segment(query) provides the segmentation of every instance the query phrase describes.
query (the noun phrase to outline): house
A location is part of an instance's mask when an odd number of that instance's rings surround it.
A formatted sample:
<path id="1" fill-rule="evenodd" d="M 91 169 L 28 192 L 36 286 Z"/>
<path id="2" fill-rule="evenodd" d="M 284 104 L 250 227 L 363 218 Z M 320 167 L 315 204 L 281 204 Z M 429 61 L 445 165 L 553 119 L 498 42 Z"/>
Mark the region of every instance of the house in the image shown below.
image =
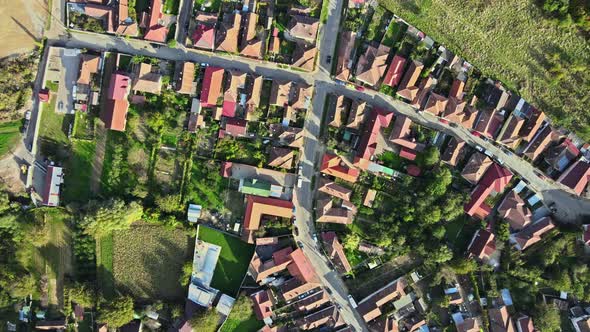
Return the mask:
<path id="1" fill-rule="evenodd" d="M 343 81 L 347 81 L 350 75 L 350 70 L 352 66 L 351 56 L 353 52 L 356 39 L 356 32 L 348 31 L 344 31 L 340 33 L 340 39 L 338 45 L 337 63 L 336 66 L 335 75 L 336 79 Z"/>
<path id="2" fill-rule="evenodd" d="M 101 59 L 98 55 L 85 54 L 81 54 L 81 60 L 80 69 L 77 82 L 78 85 L 90 85 L 94 74 L 98 73 L 100 67 Z"/>
<path id="3" fill-rule="evenodd" d="M 131 81 L 130 77 L 120 72 L 116 72 L 111 75 L 109 86 L 107 93 L 106 103 L 101 118 L 107 128 L 111 130 L 124 131 L 126 124 L 126 116 L 129 106 L 128 96 L 130 89 L 130 85 Z"/>
<path id="4" fill-rule="evenodd" d="M 215 47 L 215 36 L 217 20 L 217 14 L 201 12 L 197 12 L 195 19 L 196 26 L 191 36 L 193 47 L 209 51 L 213 51 Z"/>
<path id="5" fill-rule="evenodd" d="M 270 105 L 276 105 L 282 107 L 287 106 L 289 102 L 290 98 L 290 93 L 293 82 L 289 81 L 285 81 L 273 80 L 272 87 L 271 85 L 271 90 L 269 102 Z"/>
<path id="6" fill-rule="evenodd" d="M 313 71 L 316 57 L 317 53 L 317 49 L 314 44 L 310 44 L 299 42 L 301 43 L 296 43 L 296 47 L 292 59 L 292 66 L 303 69 L 307 71 Z"/>
<path id="7" fill-rule="evenodd" d="M 195 75 L 195 64 L 191 62 L 185 62 L 181 64 L 183 65 L 178 66 L 178 71 L 176 85 L 176 90 L 178 93 L 192 95 L 195 93 L 196 86 L 194 81 Z"/>
<path id="8" fill-rule="evenodd" d="M 460 174 L 465 180 L 474 185 L 478 183 L 488 169 L 494 162 L 484 154 L 479 152 L 475 152 L 470 158 Z"/>
<path id="9" fill-rule="evenodd" d="M 224 13 L 222 21 L 220 26 L 216 33 L 215 46 L 215 50 L 230 53 L 238 53 L 238 41 L 240 29 L 240 25 L 242 17 L 238 11 L 234 13 Z"/>
<path id="10" fill-rule="evenodd" d="M 149 16 L 149 22 L 147 26 L 147 30 L 144 36 L 144 39 L 147 40 L 161 43 L 165 43 L 167 38 L 168 30 L 166 21 L 170 21 L 170 17 L 167 15 L 162 13 L 163 0 L 151 0 L 151 10 Z"/>
<path id="11" fill-rule="evenodd" d="M 396 87 L 402 79 L 403 71 L 407 60 L 399 55 L 395 55 L 391 63 L 383 81 L 383 84 L 387 85 L 391 87 Z"/>
<path id="12" fill-rule="evenodd" d="M 498 142 L 505 145 L 513 150 L 517 146 L 520 141 L 521 137 L 519 133 L 521 129 L 525 122 L 524 118 L 518 115 L 513 112 L 505 123 L 500 132 L 497 139 Z"/>
<path id="13" fill-rule="evenodd" d="M 403 148 L 410 150 L 422 151 L 425 147 L 425 145 L 416 141 L 412 136 L 412 132 L 411 128 L 412 122 L 409 118 L 403 115 L 399 114 L 396 118 L 393 128 L 390 135 L 389 140 L 393 143 L 399 145 Z"/>
<path id="14" fill-rule="evenodd" d="M 449 100 L 443 116 L 450 121 L 457 123 L 461 125 L 466 128 L 473 128 L 475 122 L 479 115 L 479 111 L 472 105 L 468 105 L 465 101 L 460 101 L 455 98 L 449 98 Z"/>
<path id="15" fill-rule="evenodd" d="M 462 100 L 464 96 L 464 90 L 465 84 L 464 80 L 463 80 L 456 78 L 453 81 L 449 94 L 449 99 L 451 99 Z"/>
<path id="16" fill-rule="evenodd" d="M 535 329 L 531 317 L 525 315 L 521 315 L 516 321 L 516 327 L 518 332 L 536 332 L 539 331 Z"/>
<path id="17" fill-rule="evenodd" d="M 524 156 L 525 156 L 534 162 L 546 149 L 556 138 L 556 134 L 550 125 L 546 125 L 546 126 L 537 132 L 530 142 L 526 147 L 523 152 Z"/>
<path id="18" fill-rule="evenodd" d="M 347 162 L 341 157 L 337 155 L 327 153 L 323 155 L 322 163 L 320 169 L 322 173 L 336 177 L 346 181 L 354 183 L 357 179 L 360 174 L 359 170 L 355 167 L 351 165 Z"/>
<path id="19" fill-rule="evenodd" d="M 499 308 L 489 309 L 488 312 L 490 323 L 490 332 L 517 332 L 514 326 L 513 321 L 510 315 L 506 306 L 503 306 Z"/>
<path id="20" fill-rule="evenodd" d="M 540 110 L 533 108 L 531 114 L 526 122 L 522 127 L 519 132 L 519 136 L 526 142 L 530 142 L 537 133 L 539 129 L 540 129 L 546 118 L 545 113 Z"/>
<path id="21" fill-rule="evenodd" d="M 579 149 L 573 144 L 572 139 L 566 138 L 562 143 L 548 150 L 545 160 L 553 169 L 559 172 L 563 172 L 570 163 L 577 158 L 580 154 Z"/>
<path id="22" fill-rule="evenodd" d="M 296 278 L 291 278 L 279 286 L 279 291 L 281 294 L 284 301 L 291 301 L 321 286 L 317 283 L 310 283 L 301 281 Z"/>
<path id="23" fill-rule="evenodd" d="M 152 72 L 152 64 L 142 63 L 141 64 L 134 66 L 134 72 L 132 86 L 132 90 L 136 92 L 138 91 L 143 92 L 155 94 L 160 94 L 161 90 L 162 76 L 161 74 Z"/>
<path id="24" fill-rule="evenodd" d="M 381 134 L 381 129 L 389 126 L 393 117 L 393 113 L 380 108 L 375 108 L 370 111 L 367 121 L 365 123 L 363 132 L 361 134 L 361 139 L 357 149 L 357 156 L 362 159 L 371 160 L 376 155 L 380 154 L 385 141 Z"/>
<path id="25" fill-rule="evenodd" d="M 494 234 L 487 230 L 479 229 L 474 235 L 469 245 L 467 250 L 469 254 L 469 257 L 475 257 L 482 261 L 489 261 L 492 255 L 496 250 L 495 238 Z"/>
<path id="26" fill-rule="evenodd" d="M 430 75 L 421 81 L 417 89 L 417 90 L 413 88 L 408 91 L 408 98 L 414 98 L 406 101 L 410 102 L 410 105 L 419 109 L 423 109 L 426 104 L 427 99 L 429 98 L 430 94 L 435 86 L 437 81 L 432 75 Z"/>
<path id="27" fill-rule="evenodd" d="M 336 183 L 325 178 L 320 178 L 320 181 L 318 191 L 329 195 L 346 201 L 350 201 L 352 197 L 352 190 L 337 184 Z"/>
<path id="28" fill-rule="evenodd" d="M 587 188 L 590 181 L 590 163 L 583 158 L 582 158 L 577 161 L 571 166 L 559 177 L 557 181 L 562 184 L 572 189 L 576 194 L 581 195 L 585 192 Z"/>
<path id="29" fill-rule="evenodd" d="M 243 119 L 231 118 L 225 118 L 225 125 L 223 133 L 223 135 L 229 135 L 235 137 L 243 137 L 247 135 L 247 121 Z"/>
<path id="30" fill-rule="evenodd" d="M 317 202 L 317 217 L 316 222 L 325 223 L 348 224 L 352 223 L 357 211 L 356 207 L 351 203 L 347 201 L 343 201 L 341 207 L 335 206 L 334 200 L 330 198 L 325 198 L 323 199 L 318 199 Z"/>
<path id="31" fill-rule="evenodd" d="M 284 127 L 280 124 L 270 124 L 270 136 L 278 140 L 282 144 L 294 148 L 301 148 L 303 145 L 303 129 L 294 127 Z"/>
<path id="32" fill-rule="evenodd" d="M 287 266 L 289 273 L 295 278 L 303 282 L 310 283 L 319 283 L 319 279 L 315 272 L 314 268 L 302 251 L 302 249 L 295 249 L 289 256 L 292 261 L 292 263 Z"/>
<path id="33" fill-rule="evenodd" d="M 274 252 L 271 259 L 264 261 L 262 261 L 258 254 L 255 252 L 251 261 L 250 262 L 248 270 L 249 273 L 254 279 L 257 283 L 265 283 L 265 279 L 272 275 L 282 271 L 286 270 L 288 265 L 292 262 L 290 255 L 293 251 L 291 247 L 286 247 Z"/>
<path id="34" fill-rule="evenodd" d="M 372 207 L 377 194 L 377 191 L 373 189 L 369 189 L 366 194 L 363 203 L 363 205 L 370 208 L 371 207 Z"/>
<path id="35" fill-rule="evenodd" d="M 344 325 L 346 325 L 336 306 L 332 305 L 332 306 L 326 308 L 311 314 L 305 316 L 300 320 L 296 323 L 301 330 L 308 330 L 317 329 L 323 326 L 329 327 L 335 329 Z"/>
<path id="36" fill-rule="evenodd" d="M 511 190 L 502 201 L 497 210 L 499 217 L 507 220 L 510 225 L 510 228 L 514 230 L 520 230 L 530 224 L 532 215 L 530 209 L 526 206 L 524 201 L 516 191 Z"/>
<path id="37" fill-rule="evenodd" d="M 244 229 L 242 237 L 249 243 L 254 243 L 254 236 L 253 232 L 259 229 L 261 220 L 264 215 L 273 216 L 284 218 L 292 218 L 293 212 L 293 202 L 273 198 L 261 197 L 258 196 L 246 195 L 246 207 L 243 227 Z"/>
<path id="38" fill-rule="evenodd" d="M 575 331 L 578 332 L 586 332 L 590 331 L 590 315 L 584 315 L 578 317 L 570 318 L 570 322 L 571 321 Z"/>
<path id="39" fill-rule="evenodd" d="M 246 113 L 246 120 L 253 120 L 252 114 L 258 107 L 260 103 L 260 99 L 262 91 L 263 77 L 259 75 L 252 74 L 248 76 L 246 88 L 246 101 L 245 105 Z"/>
<path id="40" fill-rule="evenodd" d="M 407 286 L 407 282 L 404 277 L 400 277 L 384 286 L 363 299 L 358 303 L 357 310 L 366 323 L 378 318 L 382 313 L 381 309 L 384 305 L 402 297 L 406 294 L 404 290 Z"/>
<path id="41" fill-rule="evenodd" d="M 319 21 L 318 19 L 307 16 L 292 14 L 286 30 L 291 37 L 313 44 L 315 43 L 316 37 L 319 27 Z"/>
<path id="42" fill-rule="evenodd" d="M 355 72 L 355 79 L 372 87 L 377 87 L 379 81 L 383 76 L 387 67 L 386 61 L 390 52 L 390 48 L 382 44 L 373 43 L 369 44 L 365 53 L 359 58 Z"/>
<path id="43" fill-rule="evenodd" d="M 336 266 L 340 273 L 348 273 L 353 270 L 346 256 L 342 245 L 339 241 L 335 232 L 329 231 L 331 232 L 323 232 L 321 236 L 323 241 L 326 246 L 326 253 L 329 258 Z"/>
<path id="44" fill-rule="evenodd" d="M 129 0 L 120 0 L 118 6 L 118 14 L 117 16 L 118 20 L 118 24 L 116 32 L 119 35 L 132 36 L 134 37 L 138 35 L 139 30 L 137 22 L 135 22 L 133 18 L 129 16 Z"/>
<path id="45" fill-rule="evenodd" d="M 253 12 L 249 12 L 244 15 L 244 21 L 243 25 L 245 30 L 242 35 L 240 49 L 240 54 L 244 56 L 258 59 L 262 58 L 262 50 L 263 42 L 259 37 L 257 31 L 257 23 L 259 18 L 258 14 Z"/>
<path id="46" fill-rule="evenodd" d="M 403 77 L 400 83 L 398 88 L 397 95 L 409 101 L 413 101 L 417 96 L 419 89 L 416 85 L 424 66 L 421 62 L 414 60 L 410 64 Z"/>
<path id="47" fill-rule="evenodd" d="M 219 97 L 221 96 L 221 91 L 223 80 L 224 72 L 223 68 L 211 66 L 207 66 L 204 71 L 200 100 L 203 107 L 213 107 L 217 105 Z"/>
<path id="48" fill-rule="evenodd" d="M 240 96 L 240 90 L 245 87 L 246 79 L 247 74 L 236 70 L 229 70 L 227 77 L 230 84 L 226 84 L 226 88 L 224 92 L 223 99 L 222 116 L 233 118 L 235 115 Z"/>
<path id="49" fill-rule="evenodd" d="M 265 321 L 273 315 L 272 307 L 274 306 L 273 301 L 274 299 L 271 291 L 267 289 L 268 290 L 262 290 L 250 295 L 251 301 L 252 299 L 254 312 L 258 320 L 265 320 Z M 272 320 L 269 321 L 272 322 Z"/>
<path id="50" fill-rule="evenodd" d="M 466 319 L 461 319 L 461 321 L 457 323 L 456 321 L 456 326 L 457 332 L 480 332 L 481 330 L 479 323 L 476 318 L 470 318 Z"/>
<path id="51" fill-rule="evenodd" d="M 327 121 L 329 126 L 333 127 L 338 128 L 342 125 L 343 116 L 346 112 L 346 104 L 348 103 L 348 99 L 342 95 L 336 96 L 336 101 L 329 106 L 328 113 Z"/>
<path id="52" fill-rule="evenodd" d="M 489 111 L 483 111 L 479 112 L 478 118 L 474 125 L 474 129 L 479 132 L 490 138 L 495 138 L 504 120 L 502 114 L 499 110 L 493 110 Z"/>
<path id="53" fill-rule="evenodd" d="M 449 143 L 442 156 L 441 155 L 441 160 L 451 166 L 455 167 L 460 159 L 459 157 L 463 154 L 466 143 L 462 140 L 458 138 L 453 137 Z"/>
<path id="54" fill-rule="evenodd" d="M 319 308 L 330 301 L 330 298 L 327 292 L 323 290 L 314 293 L 307 296 L 302 299 L 297 301 L 292 304 L 294 308 L 301 312 L 310 312 L 315 310 Z"/>
<path id="55" fill-rule="evenodd" d="M 268 163 L 268 166 L 272 167 L 281 168 L 289 170 L 293 167 L 294 157 L 294 150 L 288 148 L 276 147 L 271 147 L 270 152 Z"/>
<path id="56" fill-rule="evenodd" d="M 402 147 L 399 153 L 399 156 L 405 159 L 407 159 L 413 161 L 416 159 L 417 155 L 416 151 L 403 147 Z"/>
<path id="57" fill-rule="evenodd" d="M 305 83 L 297 83 L 292 85 L 292 89 L 290 101 L 292 108 L 296 110 L 307 110 L 311 103 L 311 99 L 313 91 L 313 86 Z"/>
<path id="58" fill-rule="evenodd" d="M 440 95 L 433 92 L 432 91 L 429 97 L 423 110 L 436 116 L 440 115 L 445 111 L 448 101 L 446 97 Z"/>
<path id="59" fill-rule="evenodd" d="M 483 96 L 484 101 L 489 105 L 496 110 L 502 109 L 506 104 L 510 96 L 504 87 L 499 82 L 493 83 L 495 82 L 491 82 L 486 85 Z"/>
<path id="60" fill-rule="evenodd" d="M 84 6 L 84 14 L 88 16 L 99 20 L 103 23 L 103 27 L 107 33 L 115 33 L 115 25 L 116 25 L 114 9 L 112 7 L 99 4 L 86 3 Z"/>
<path id="61" fill-rule="evenodd" d="M 551 217 L 546 216 L 527 226 L 517 233 L 510 235 L 510 242 L 513 243 L 516 249 L 522 251 L 541 240 L 543 235 L 552 230 L 555 226 L 552 221 Z"/>
<path id="62" fill-rule="evenodd" d="M 347 122 L 346 127 L 350 129 L 354 129 L 358 130 L 363 122 L 367 108 L 367 103 L 363 101 L 356 100 L 353 100 L 350 108 Z"/>
<path id="63" fill-rule="evenodd" d="M 191 104 L 191 110 L 189 115 L 189 119 L 187 127 L 188 132 L 192 133 L 196 133 L 197 128 L 203 128 L 204 126 L 204 116 L 200 113 L 201 109 L 201 105 L 199 100 L 197 98 L 193 98 Z"/>
<path id="64" fill-rule="evenodd" d="M 49 165 L 46 172 L 45 177 L 42 195 L 42 204 L 48 206 L 58 206 L 60 202 L 60 189 L 61 185 L 64 181 L 64 176 L 62 168 L 57 166 Z"/>
<path id="65" fill-rule="evenodd" d="M 491 208 L 483 201 L 490 195 L 494 195 L 503 192 L 505 187 L 506 187 L 512 178 L 512 173 L 508 170 L 494 163 L 486 172 L 483 178 L 472 192 L 470 200 L 465 206 L 465 211 L 468 215 L 477 217 L 483 219 L 489 215 Z"/>

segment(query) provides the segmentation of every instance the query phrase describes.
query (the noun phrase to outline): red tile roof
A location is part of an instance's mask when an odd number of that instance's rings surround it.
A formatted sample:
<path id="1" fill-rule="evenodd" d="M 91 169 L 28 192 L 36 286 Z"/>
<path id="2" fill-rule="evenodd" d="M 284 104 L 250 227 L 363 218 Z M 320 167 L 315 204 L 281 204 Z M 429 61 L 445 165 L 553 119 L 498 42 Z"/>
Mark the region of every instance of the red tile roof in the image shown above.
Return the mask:
<path id="1" fill-rule="evenodd" d="M 400 156 L 401 157 L 410 160 L 415 160 L 417 156 L 416 151 L 409 149 L 405 147 L 402 147 L 399 154 Z"/>
<path id="2" fill-rule="evenodd" d="M 126 99 L 131 81 L 130 77 L 122 73 L 114 73 L 111 78 L 107 95 L 108 99 L 118 100 L 122 100 Z"/>
<path id="3" fill-rule="evenodd" d="M 197 23 L 197 26 L 195 30 L 192 35 L 192 40 L 195 47 L 204 49 L 208 50 L 212 50 L 214 45 L 215 37 L 215 29 L 214 25 L 205 24 L 201 23 Z"/>
<path id="4" fill-rule="evenodd" d="M 38 95 L 40 102 L 48 102 L 50 98 L 50 91 L 47 89 L 41 89 L 38 94 Z"/>
<path id="5" fill-rule="evenodd" d="M 107 128 L 113 130 L 124 131 L 126 124 L 126 116 L 129 105 L 127 98 L 129 90 L 130 81 L 130 77 L 121 73 L 114 73 L 111 77 L 109 88 L 107 92 L 107 99 L 104 110 L 101 117 Z"/>
<path id="6" fill-rule="evenodd" d="M 263 197 L 251 195 L 246 195 L 246 202 L 247 200 L 244 222 L 244 226 L 245 231 L 254 231 L 259 229 L 261 219 L 263 215 L 269 215 L 287 218 L 292 218 L 293 203 L 291 201 L 287 201 L 274 198 Z"/>
<path id="7" fill-rule="evenodd" d="M 314 268 L 306 257 L 301 249 L 297 249 L 290 254 L 291 259 L 292 263 L 288 265 L 288 269 L 291 275 L 303 282 L 312 283 L 318 283 L 318 278 L 314 271 Z"/>
<path id="8" fill-rule="evenodd" d="M 468 247 L 468 251 L 470 255 L 476 257 L 480 259 L 488 259 L 492 253 L 496 250 L 496 247 L 494 239 L 495 238 L 494 234 L 486 230 L 480 229 L 474 235 Z"/>
<path id="9" fill-rule="evenodd" d="M 226 120 L 225 129 L 225 133 L 227 134 L 235 137 L 240 136 L 245 136 L 247 133 L 247 121 L 242 119 L 232 118 L 227 118 Z"/>
<path id="10" fill-rule="evenodd" d="M 492 192 L 501 193 L 512 178 L 512 173 L 508 170 L 494 163 L 486 172 L 483 178 L 472 193 L 470 201 L 465 206 L 465 212 L 471 216 L 475 216 L 484 217 L 488 215 L 490 209 L 484 202 L 485 200 Z"/>
<path id="11" fill-rule="evenodd" d="M 211 107 L 216 105 L 218 99 L 221 94 L 221 89 L 223 80 L 224 68 L 209 66 L 205 69 L 200 99 L 202 107 Z"/>
<path id="12" fill-rule="evenodd" d="M 258 319 L 262 320 L 268 317 L 272 316 L 273 312 L 272 311 L 272 304 L 271 299 L 270 290 L 263 290 L 253 294 L 250 296 L 252 300 L 254 305 L 253 304 L 254 311 Z"/>
<path id="13" fill-rule="evenodd" d="M 377 141 L 381 128 L 387 128 L 389 125 L 393 117 L 393 113 L 379 108 L 374 108 L 371 112 L 368 119 L 365 124 L 363 133 L 361 133 L 361 140 L 357 152 L 358 156 L 364 159 L 370 160 L 375 153 L 377 146 Z"/>
<path id="14" fill-rule="evenodd" d="M 168 34 L 168 28 L 161 25 L 160 20 L 162 16 L 162 12 L 163 0 L 152 0 L 151 5 L 149 24 L 148 31 L 144 34 L 144 39 L 153 41 L 158 42 L 166 42 L 167 32 Z"/>
<path id="15" fill-rule="evenodd" d="M 321 168 L 321 172 L 330 175 L 340 178 L 346 181 L 354 183 L 357 179 L 360 174 L 359 170 L 345 163 L 341 157 L 337 155 L 327 153 L 323 156 Z"/>
<path id="16" fill-rule="evenodd" d="M 393 87 L 397 86 L 401 80 L 403 74 L 403 70 L 406 62 L 406 59 L 398 55 L 395 55 L 392 61 L 383 81 L 383 84 Z"/>
<path id="17" fill-rule="evenodd" d="M 578 195 L 582 194 L 588 185 L 590 181 L 590 164 L 582 160 L 579 160 L 571 166 L 558 178 L 558 182 L 559 182 L 574 190 Z"/>

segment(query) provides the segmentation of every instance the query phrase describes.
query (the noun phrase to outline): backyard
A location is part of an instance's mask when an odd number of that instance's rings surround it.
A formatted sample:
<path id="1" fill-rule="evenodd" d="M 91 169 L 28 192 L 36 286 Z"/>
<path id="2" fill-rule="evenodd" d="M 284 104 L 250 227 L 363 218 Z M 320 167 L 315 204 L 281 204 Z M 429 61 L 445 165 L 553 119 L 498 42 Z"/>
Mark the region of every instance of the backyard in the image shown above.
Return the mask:
<path id="1" fill-rule="evenodd" d="M 67 173 L 65 179 L 63 191 L 63 199 L 67 202 L 84 202 L 88 201 L 91 195 L 90 184 L 92 172 L 94 154 L 96 146 L 94 141 L 77 140 L 72 143 L 72 154 L 66 164 Z"/>
<path id="2" fill-rule="evenodd" d="M 588 99 L 586 87 L 590 85 L 590 72 L 584 69 L 590 65 L 589 43 L 577 31 L 575 27 L 563 27 L 547 19 L 533 1 L 523 0 L 500 2 L 477 0 L 466 6 L 464 1 L 456 0 L 412 0 L 406 1 L 380 0 L 380 4 L 423 31 L 434 39 L 460 55 L 488 76 L 503 81 L 508 87 L 517 91 L 528 101 L 547 112 L 559 124 L 574 130 L 586 139 L 590 139 L 590 112 L 586 106 Z"/>
<path id="3" fill-rule="evenodd" d="M 11 121 L 13 122 L 8 122 L 0 124 L 0 158 L 9 152 L 12 146 L 16 144 L 19 138 L 19 130 L 21 125 L 21 121 Z"/>
<path id="4" fill-rule="evenodd" d="M 254 246 L 246 243 L 242 241 L 238 238 L 204 226 L 199 226 L 198 231 L 198 238 L 203 241 L 221 246 L 222 248 L 219 259 L 216 266 L 211 286 L 230 296 L 236 296 L 246 272 L 254 251 Z"/>
<path id="5" fill-rule="evenodd" d="M 69 155 L 68 151 L 69 141 L 68 134 L 70 127 L 74 120 L 74 116 L 55 112 L 56 97 L 52 96 L 49 104 L 44 104 L 40 121 L 43 125 L 39 128 L 39 138 L 41 153 L 45 156 L 49 157 L 57 161 L 65 161 Z"/>
<path id="6" fill-rule="evenodd" d="M 113 235 L 112 268 L 115 284 L 118 290 L 132 293 L 135 298 L 167 301 L 182 300 L 186 295 L 186 288 L 181 285 L 179 280 L 184 262 L 192 256 L 192 241 L 185 232 L 179 229 L 170 230 L 161 226 L 151 225 L 138 222 L 127 230 L 115 232 Z M 103 262 L 107 257 L 102 257 Z"/>
<path id="7" fill-rule="evenodd" d="M 247 295 L 241 294 L 236 301 L 229 315 L 220 330 L 220 332 L 245 331 L 256 331 L 264 326 L 263 322 L 258 320 L 254 313 L 252 306 L 251 301 Z"/>

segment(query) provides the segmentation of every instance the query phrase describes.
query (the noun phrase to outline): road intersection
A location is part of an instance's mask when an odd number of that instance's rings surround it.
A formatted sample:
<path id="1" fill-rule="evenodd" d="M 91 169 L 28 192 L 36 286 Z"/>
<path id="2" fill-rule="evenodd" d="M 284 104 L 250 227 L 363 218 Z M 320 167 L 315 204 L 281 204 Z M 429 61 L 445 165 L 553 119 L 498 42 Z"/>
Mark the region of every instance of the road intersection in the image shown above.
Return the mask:
<path id="1" fill-rule="evenodd" d="M 337 273 L 333 269 L 313 238 L 316 233 L 313 218 L 314 195 L 313 178 L 318 172 L 319 163 L 324 147 L 319 140 L 326 97 L 331 93 L 365 101 L 377 107 L 408 116 L 412 121 L 424 126 L 461 139 L 471 146 L 480 146 L 491 152 L 496 160 L 501 159 L 505 165 L 529 184 L 530 188 L 538 194 L 546 204 L 555 204 L 558 220 L 573 222 L 585 211 L 590 211 L 590 201 L 574 195 L 566 187 L 538 176 L 531 165 L 514 154 L 509 155 L 490 142 L 474 136 L 465 128 L 442 123 L 434 115 L 418 113 L 416 109 L 405 103 L 373 90 L 358 91 L 336 83 L 330 76 L 331 64 L 327 57 L 334 55 L 339 30 L 343 4 L 343 0 L 329 0 L 329 10 L 328 21 L 321 27 L 319 42 L 319 59 L 316 71 L 310 73 L 288 70 L 284 65 L 241 57 L 189 49 L 182 46 L 171 48 L 164 45 L 155 45 L 146 41 L 79 31 L 67 31 L 63 24 L 63 0 L 54 0 L 51 17 L 52 21 L 51 28 L 46 34 L 49 46 L 59 46 L 73 48 L 82 48 L 100 51 L 113 51 L 135 55 L 142 55 L 176 61 L 189 61 L 252 73 L 273 79 L 306 83 L 314 85 L 314 95 L 311 109 L 307 113 L 304 126 L 304 145 L 302 150 L 301 167 L 302 185 L 295 190 L 294 200 L 296 223 L 299 230 L 296 240 L 303 244 L 303 251 L 313 265 L 323 284 L 328 289 L 335 303 L 339 305 L 344 320 L 357 331 L 368 331 L 367 327 L 363 319 L 347 300 L 348 291 Z M 32 126 L 32 134 L 28 132 L 24 141 L 27 146 L 34 145 L 36 126 Z M 38 77 L 35 87 L 35 93 L 41 88 L 42 78 Z M 182 32 L 176 35 L 178 41 L 185 39 Z M 182 7 L 190 9 L 190 4 Z M 33 110 L 34 117 L 39 113 Z M 39 76 L 43 76 L 41 67 Z M 33 154 L 37 153 L 33 147 Z"/>

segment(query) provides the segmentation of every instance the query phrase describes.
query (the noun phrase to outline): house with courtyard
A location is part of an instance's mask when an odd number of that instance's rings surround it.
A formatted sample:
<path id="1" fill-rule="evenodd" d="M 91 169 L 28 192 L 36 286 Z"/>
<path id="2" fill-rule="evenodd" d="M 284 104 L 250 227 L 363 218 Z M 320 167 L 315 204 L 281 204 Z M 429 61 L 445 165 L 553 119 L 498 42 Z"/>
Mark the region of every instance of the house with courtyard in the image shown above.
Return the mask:
<path id="1" fill-rule="evenodd" d="M 494 163 L 486 172 L 481 180 L 472 192 L 470 200 L 465 206 L 465 212 L 470 216 L 482 219 L 486 218 L 491 213 L 491 207 L 484 202 L 488 196 L 493 195 L 501 194 L 512 178 L 512 173 L 508 170 Z"/>
<path id="2" fill-rule="evenodd" d="M 254 243 L 255 235 L 254 233 L 262 226 L 263 219 L 265 216 L 269 216 L 292 219 L 293 214 L 293 203 L 289 201 L 273 198 L 255 196 L 251 195 L 246 195 L 246 207 L 242 235 L 242 239 L 249 243 Z"/>

